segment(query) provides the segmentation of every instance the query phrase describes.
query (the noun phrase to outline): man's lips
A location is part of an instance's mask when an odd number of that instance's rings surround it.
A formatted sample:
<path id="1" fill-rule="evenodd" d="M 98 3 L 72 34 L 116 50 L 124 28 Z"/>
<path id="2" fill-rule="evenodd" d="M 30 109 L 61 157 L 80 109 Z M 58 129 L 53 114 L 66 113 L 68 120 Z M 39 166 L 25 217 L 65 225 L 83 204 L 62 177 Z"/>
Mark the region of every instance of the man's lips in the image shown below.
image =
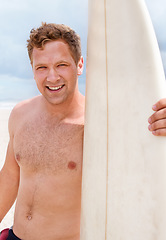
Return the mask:
<path id="1" fill-rule="evenodd" d="M 65 85 L 63 84 L 64 85 L 56 86 L 47 86 L 48 89 L 52 91 L 57 91 L 63 88 Z"/>

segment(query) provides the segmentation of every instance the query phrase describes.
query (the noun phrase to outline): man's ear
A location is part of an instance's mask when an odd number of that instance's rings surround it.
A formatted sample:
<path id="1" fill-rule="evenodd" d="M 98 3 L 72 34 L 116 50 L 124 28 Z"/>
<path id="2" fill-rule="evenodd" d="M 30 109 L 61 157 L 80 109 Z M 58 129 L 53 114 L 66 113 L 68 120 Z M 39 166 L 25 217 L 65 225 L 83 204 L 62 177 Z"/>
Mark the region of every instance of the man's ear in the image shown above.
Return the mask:
<path id="1" fill-rule="evenodd" d="M 82 55 L 78 63 L 77 70 L 77 75 L 81 75 L 83 72 L 84 61 Z"/>

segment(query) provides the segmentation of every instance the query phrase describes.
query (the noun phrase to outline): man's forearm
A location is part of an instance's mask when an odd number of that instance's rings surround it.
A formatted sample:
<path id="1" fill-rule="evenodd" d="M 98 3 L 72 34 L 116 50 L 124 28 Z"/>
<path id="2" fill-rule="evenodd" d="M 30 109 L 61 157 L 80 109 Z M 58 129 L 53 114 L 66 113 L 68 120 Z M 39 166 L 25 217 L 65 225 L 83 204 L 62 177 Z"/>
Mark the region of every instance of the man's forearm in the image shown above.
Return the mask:
<path id="1" fill-rule="evenodd" d="M 17 196 L 18 189 L 19 183 L 18 179 L 15 178 L 7 174 L 6 172 L 2 171 L 0 173 L 0 222 L 1 222 L 13 204 Z"/>

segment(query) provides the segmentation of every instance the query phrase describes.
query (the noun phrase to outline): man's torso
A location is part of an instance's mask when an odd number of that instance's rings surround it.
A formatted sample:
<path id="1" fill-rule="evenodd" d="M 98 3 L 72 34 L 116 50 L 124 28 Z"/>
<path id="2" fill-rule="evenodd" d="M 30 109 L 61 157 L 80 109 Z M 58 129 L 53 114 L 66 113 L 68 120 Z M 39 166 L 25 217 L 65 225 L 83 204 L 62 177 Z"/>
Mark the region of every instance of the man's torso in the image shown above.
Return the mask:
<path id="1" fill-rule="evenodd" d="M 20 122 L 15 129 L 13 146 L 16 160 L 20 167 L 20 183 L 17 200 L 15 214 L 13 231 L 19 238 L 31 240 L 46 239 L 53 240 L 64 239 L 79 240 L 81 197 L 82 160 L 83 138 L 83 121 L 68 122 L 68 121 L 57 122 L 57 119 L 53 117 L 49 118 L 36 112 L 29 116 L 29 113 L 25 114 Z"/>

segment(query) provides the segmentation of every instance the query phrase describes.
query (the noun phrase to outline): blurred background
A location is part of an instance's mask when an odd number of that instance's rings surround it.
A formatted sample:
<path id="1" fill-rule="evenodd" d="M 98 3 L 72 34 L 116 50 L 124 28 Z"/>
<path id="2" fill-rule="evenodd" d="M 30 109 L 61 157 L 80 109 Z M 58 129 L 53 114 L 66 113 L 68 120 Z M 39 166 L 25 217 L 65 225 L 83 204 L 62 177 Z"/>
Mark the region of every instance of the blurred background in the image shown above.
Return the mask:
<path id="1" fill-rule="evenodd" d="M 45 22 L 50 23 L 50 22 L 61 23 L 68 25 L 76 31 L 80 35 L 82 42 L 82 53 L 85 60 L 86 58 L 87 33 L 88 29 L 88 0 L 46 0 L 0 0 L 0 108 L 10 108 L 20 101 L 34 96 L 39 94 L 33 79 L 32 71 L 29 60 L 26 48 L 26 41 L 29 37 L 29 33 L 32 28 L 40 26 L 41 22 Z M 145 0 L 152 20 L 156 34 L 163 62 L 165 73 L 166 73 L 166 16 L 166 0 Z M 79 87 L 81 92 L 85 94 L 86 69 L 84 67 L 84 72 L 82 76 L 79 77 Z"/>

